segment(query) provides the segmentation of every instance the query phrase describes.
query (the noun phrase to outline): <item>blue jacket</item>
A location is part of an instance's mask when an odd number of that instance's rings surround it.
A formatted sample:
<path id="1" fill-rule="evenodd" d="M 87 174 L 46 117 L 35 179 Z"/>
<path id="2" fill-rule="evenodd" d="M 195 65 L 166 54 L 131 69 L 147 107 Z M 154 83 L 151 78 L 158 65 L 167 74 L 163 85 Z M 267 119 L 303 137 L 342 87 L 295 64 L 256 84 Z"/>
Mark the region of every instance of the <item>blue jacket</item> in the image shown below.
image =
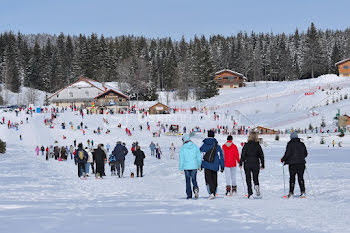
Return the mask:
<path id="1" fill-rule="evenodd" d="M 151 151 L 155 150 L 156 148 L 155 144 L 153 143 L 151 143 L 150 146 Z"/>
<path id="2" fill-rule="evenodd" d="M 202 168 L 211 170 L 216 171 L 220 170 L 219 169 L 219 165 L 222 170 L 223 170 L 225 166 L 224 162 L 224 158 L 222 149 L 220 145 L 218 145 L 216 151 L 216 155 L 214 161 L 211 163 L 210 163 L 206 161 L 202 161 Z M 214 138 L 207 138 L 203 140 L 203 145 L 201 146 L 200 151 L 205 153 L 206 152 L 212 149 L 215 144 L 218 143 L 216 139 Z"/>
<path id="3" fill-rule="evenodd" d="M 122 161 L 125 160 L 125 157 L 128 153 L 128 151 L 126 147 L 121 144 L 117 144 L 114 149 L 112 153 L 112 154 L 116 156 L 116 160 L 118 161 Z"/>
<path id="4" fill-rule="evenodd" d="M 202 157 L 199 149 L 193 142 L 189 141 L 182 146 L 180 150 L 179 163 L 179 170 L 183 171 L 184 170 L 192 170 L 197 169 L 201 167 L 202 159 Z"/>

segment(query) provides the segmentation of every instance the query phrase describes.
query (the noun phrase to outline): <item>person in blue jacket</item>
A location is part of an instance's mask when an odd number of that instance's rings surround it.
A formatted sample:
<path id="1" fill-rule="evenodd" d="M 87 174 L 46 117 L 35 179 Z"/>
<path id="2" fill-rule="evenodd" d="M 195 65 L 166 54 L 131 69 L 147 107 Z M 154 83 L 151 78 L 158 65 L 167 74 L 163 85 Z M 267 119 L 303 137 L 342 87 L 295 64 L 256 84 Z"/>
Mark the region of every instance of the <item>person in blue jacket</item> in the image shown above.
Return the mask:
<path id="1" fill-rule="evenodd" d="M 126 147 L 119 141 L 118 141 L 112 153 L 116 158 L 117 173 L 119 178 L 123 177 L 123 175 L 125 167 L 125 157 L 128 153 L 128 151 Z"/>
<path id="2" fill-rule="evenodd" d="M 193 198 L 192 197 L 192 193 L 191 182 L 192 180 L 193 188 L 193 193 L 195 194 L 195 198 L 198 198 L 199 190 L 198 185 L 196 179 L 197 173 L 197 169 L 201 169 L 202 157 L 199 148 L 190 140 L 190 136 L 188 134 L 184 135 L 182 139 L 183 141 L 183 145 L 180 150 L 179 161 L 179 169 L 180 171 L 184 171 L 185 175 L 186 183 L 186 189 L 187 199 Z"/>
<path id="3" fill-rule="evenodd" d="M 202 163 L 202 168 L 204 168 L 205 177 L 205 181 L 208 189 L 209 195 L 210 193 L 209 199 L 214 199 L 216 194 L 217 186 L 217 172 L 219 171 L 219 167 L 221 172 L 224 172 L 224 166 L 225 168 L 223 152 L 221 147 L 218 143 L 218 142 L 215 138 L 214 139 L 215 135 L 214 131 L 209 130 L 211 131 L 208 131 L 208 138 L 207 138 L 203 140 L 203 144 L 200 148 L 200 151 L 204 153 L 204 155 Z M 212 151 L 215 152 L 213 162 L 207 161 L 206 162 L 205 155 L 208 151 L 209 154 Z M 215 145 L 216 149 L 215 151 L 213 151 Z"/>

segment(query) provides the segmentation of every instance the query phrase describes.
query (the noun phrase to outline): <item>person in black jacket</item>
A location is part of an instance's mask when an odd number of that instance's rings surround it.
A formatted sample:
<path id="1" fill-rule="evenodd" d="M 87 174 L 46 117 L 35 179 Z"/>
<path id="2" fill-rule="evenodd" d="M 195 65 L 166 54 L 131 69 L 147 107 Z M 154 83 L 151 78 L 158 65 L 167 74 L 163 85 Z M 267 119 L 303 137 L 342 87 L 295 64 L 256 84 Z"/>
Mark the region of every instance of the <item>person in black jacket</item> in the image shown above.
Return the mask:
<path id="1" fill-rule="evenodd" d="M 248 137 L 248 142 L 244 144 L 241 155 L 240 164 L 240 169 L 242 169 L 242 165 L 244 162 L 244 169 L 246 177 L 246 181 L 248 189 L 248 198 L 253 195 L 251 180 L 251 175 L 253 174 L 254 189 L 255 189 L 257 197 L 258 196 L 260 196 L 259 181 L 259 174 L 260 168 L 262 171 L 265 167 L 264 160 L 264 154 L 262 149 L 259 143 L 258 142 L 258 133 L 256 132 L 250 132 L 249 136 Z"/>
<path id="2" fill-rule="evenodd" d="M 304 143 L 299 140 L 297 132 L 293 132 L 290 136 L 291 140 L 288 142 L 286 150 L 284 155 L 281 159 L 281 162 L 285 164 L 289 164 L 290 182 L 290 187 L 289 191 L 288 198 L 292 197 L 294 193 L 295 181 L 295 176 L 297 173 L 298 177 L 298 181 L 301 193 L 301 197 L 305 197 L 305 185 L 303 176 L 304 174 L 306 161 L 305 159 L 307 156 L 307 150 Z"/>
<path id="3" fill-rule="evenodd" d="M 102 177 L 105 171 L 105 163 L 107 159 L 106 154 L 102 148 L 101 149 L 102 145 L 100 144 L 99 144 L 97 149 L 96 149 L 92 152 L 93 156 L 93 160 L 96 165 L 96 177 L 97 179 L 99 175 L 100 178 L 104 178 Z"/>
<path id="4" fill-rule="evenodd" d="M 78 166 L 78 177 L 79 177 L 83 176 L 85 179 L 86 175 L 85 170 L 86 164 L 87 158 L 88 160 L 88 155 L 86 151 L 83 148 L 83 146 L 81 142 L 78 146 L 78 148 L 74 153 L 75 164 Z"/>
<path id="5" fill-rule="evenodd" d="M 145 156 L 143 151 L 141 150 L 140 146 L 136 146 L 136 150 L 133 153 L 135 157 L 134 165 L 135 164 L 137 168 L 137 177 L 141 176 L 142 178 L 143 176 L 143 170 L 144 160 Z"/>

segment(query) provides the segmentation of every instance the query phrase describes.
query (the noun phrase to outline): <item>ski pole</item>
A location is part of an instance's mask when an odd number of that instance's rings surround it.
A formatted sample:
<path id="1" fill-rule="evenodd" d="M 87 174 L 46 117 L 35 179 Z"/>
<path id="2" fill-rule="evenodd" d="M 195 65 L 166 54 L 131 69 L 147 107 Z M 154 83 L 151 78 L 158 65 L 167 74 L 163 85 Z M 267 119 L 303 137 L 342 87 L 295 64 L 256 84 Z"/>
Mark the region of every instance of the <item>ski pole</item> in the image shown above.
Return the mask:
<path id="1" fill-rule="evenodd" d="M 286 192 L 285 189 L 286 191 L 285 180 L 285 175 L 284 164 L 282 164 L 283 171 L 283 175 L 284 187 L 284 194 L 283 198 L 287 198 L 286 196 Z"/>
<path id="2" fill-rule="evenodd" d="M 242 173 L 242 169 L 240 167 L 240 172 L 242 180 L 243 190 L 244 188 L 244 193 L 245 195 L 243 196 L 247 197 L 248 196 L 246 192 L 244 181 Z"/>
<path id="3" fill-rule="evenodd" d="M 315 194 L 313 190 L 311 181 L 310 176 L 306 167 L 305 165 L 305 170 L 307 174 L 310 185 L 311 191 L 313 196 L 315 197 Z"/>

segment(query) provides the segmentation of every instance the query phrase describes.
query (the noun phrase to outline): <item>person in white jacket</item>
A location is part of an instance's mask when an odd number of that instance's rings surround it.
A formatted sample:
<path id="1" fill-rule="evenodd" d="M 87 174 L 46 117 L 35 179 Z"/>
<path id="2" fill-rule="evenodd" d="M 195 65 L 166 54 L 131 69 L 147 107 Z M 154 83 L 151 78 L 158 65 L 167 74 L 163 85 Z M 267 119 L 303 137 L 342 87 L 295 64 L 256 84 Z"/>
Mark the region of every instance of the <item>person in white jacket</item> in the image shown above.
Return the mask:
<path id="1" fill-rule="evenodd" d="M 175 154 L 176 146 L 175 148 L 174 143 L 171 143 L 170 150 L 170 159 L 175 159 Z"/>
<path id="2" fill-rule="evenodd" d="M 88 159 L 87 159 L 85 171 L 87 176 L 88 176 L 89 172 L 89 168 L 91 165 L 92 169 L 92 170 L 94 174 L 93 158 L 92 150 L 86 147 L 85 149 L 88 154 Z"/>

